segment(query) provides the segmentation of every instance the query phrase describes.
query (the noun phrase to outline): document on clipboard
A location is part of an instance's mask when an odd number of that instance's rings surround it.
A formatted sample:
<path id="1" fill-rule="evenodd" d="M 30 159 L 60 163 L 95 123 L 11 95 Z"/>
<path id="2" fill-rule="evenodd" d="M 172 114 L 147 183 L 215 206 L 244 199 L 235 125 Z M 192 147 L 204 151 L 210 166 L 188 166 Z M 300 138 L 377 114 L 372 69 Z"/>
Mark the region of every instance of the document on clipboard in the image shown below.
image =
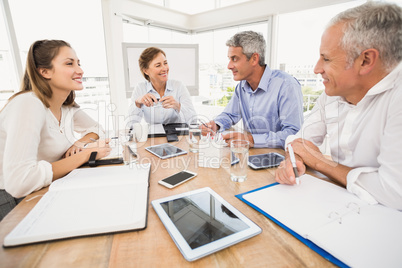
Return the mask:
<path id="1" fill-rule="evenodd" d="M 370 205 L 345 189 L 329 182 L 315 178 L 309 175 L 302 175 L 300 179 L 300 185 L 284 185 L 276 183 L 235 196 L 243 201 L 276 223 L 309 247 L 328 260 L 341 267 L 401 267 L 402 261 L 401 249 L 402 245 L 402 212 L 397 210 L 380 205 Z"/>

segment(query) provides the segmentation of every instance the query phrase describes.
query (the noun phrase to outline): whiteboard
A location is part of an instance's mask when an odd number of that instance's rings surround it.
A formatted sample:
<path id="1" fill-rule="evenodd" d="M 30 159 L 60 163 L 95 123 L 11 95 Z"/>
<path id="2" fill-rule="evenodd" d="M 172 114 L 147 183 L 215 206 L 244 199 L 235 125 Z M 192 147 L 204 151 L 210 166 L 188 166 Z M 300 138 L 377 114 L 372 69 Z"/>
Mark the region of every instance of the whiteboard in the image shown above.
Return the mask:
<path id="1" fill-rule="evenodd" d="M 199 95 L 199 49 L 198 44 L 166 44 L 144 43 L 123 43 L 123 57 L 125 77 L 126 93 L 126 97 L 130 98 L 136 85 L 141 82 L 146 81 L 141 72 L 139 67 L 138 60 L 143 50 L 149 47 L 158 47 L 164 51 L 169 65 L 169 79 L 179 80 L 185 84 L 192 96 Z"/>

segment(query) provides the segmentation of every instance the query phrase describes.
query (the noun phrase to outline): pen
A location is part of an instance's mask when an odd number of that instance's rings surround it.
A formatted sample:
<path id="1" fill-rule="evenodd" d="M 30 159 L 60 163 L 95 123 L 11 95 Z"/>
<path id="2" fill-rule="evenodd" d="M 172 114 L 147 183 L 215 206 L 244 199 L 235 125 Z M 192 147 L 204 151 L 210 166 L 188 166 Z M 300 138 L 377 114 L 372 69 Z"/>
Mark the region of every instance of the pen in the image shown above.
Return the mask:
<path id="1" fill-rule="evenodd" d="M 288 145 L 288 149 L 290 157 L 290 159 L 293 167 L 294 175 L 295 173 L 296 184 L 299 185 L 300 183 L 300 181 L 297 169 L 295 156 L 294 153 L 293 149 L 291 145 L 291 144 Z"/>
<path id="2" fill-rule="evenodd" d="M 202 123 L 202 125 L 209 129 L 210 131 L 211 129 L 211 133 L 212 131 L 215 135 L 216 133 L 213 129 L 209 127 L 204 123 Z"/>
<path id="3" fill-rule="evenodd" d="M 137 157 L 137 154 L 135 153 L 134 152 L 131 148 L 130 146 L 127 146 L 131 154 L 135 157 Z"/>

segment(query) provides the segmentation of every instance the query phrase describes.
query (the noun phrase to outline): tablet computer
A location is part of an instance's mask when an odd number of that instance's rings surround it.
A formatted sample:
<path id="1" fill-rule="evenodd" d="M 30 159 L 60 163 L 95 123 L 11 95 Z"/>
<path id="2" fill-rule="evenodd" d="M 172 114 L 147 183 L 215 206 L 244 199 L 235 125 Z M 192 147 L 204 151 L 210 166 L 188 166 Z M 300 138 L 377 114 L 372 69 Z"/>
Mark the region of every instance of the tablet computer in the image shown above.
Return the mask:
<path id="1" fill-rule="evenodd" d="M 186 260 L 193 261 L 240 242 L 261 233 L 261 228 L 228 203 L 221 197 L 208 187 L 164 198 L 152 201 L 152 205 L 171 237 Z"/>
<path id="2" fill-rule="evenodd" d="M 148 147 L 145 148 L 146 150 L 162 159 L 164 159 L 177 156 L 180 155 L 186 154 L 188 152 L 168 143 L 163 143 L 165 144 L 161 144 Z"/>
<path id="3" fill-rule="evenodd" d="M 266 154 L 262 154 L 249 156 L 248 161 L 248 165 L 253 169 L 257 169 L 270 168 L 278 166 L 285 158 L 285 157 L 280 154 L 276 153 L 268 153 Z"/>

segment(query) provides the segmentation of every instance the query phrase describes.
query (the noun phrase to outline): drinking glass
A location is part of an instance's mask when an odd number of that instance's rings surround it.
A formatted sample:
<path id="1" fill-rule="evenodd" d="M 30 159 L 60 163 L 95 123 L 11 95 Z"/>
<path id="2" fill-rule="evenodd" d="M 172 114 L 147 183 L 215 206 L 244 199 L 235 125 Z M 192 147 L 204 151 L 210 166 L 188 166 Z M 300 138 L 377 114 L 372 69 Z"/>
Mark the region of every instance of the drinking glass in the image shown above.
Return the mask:
<path id="1" fill-rule="evenodd" d="M 242 182 L 246 180 L 247 180 L 247 176 L 249 149 L 249 142 L 245 140 L 232 140 L 230 143 L 232 162 L 238 162 L 230 166 L 230 176 L 232 181 L 238 182 Z"/>
<path id="2" fill-rule="evenodd" d="M 190 124 L 189 127 L 189 136 L 188 140 L 189 144 L 189 148 L 190 152 L 195 152 L 196 154 L 199 150 L 199 144 L 201 136 L 201 132 L 200 125 L 198 124 Z"/>

